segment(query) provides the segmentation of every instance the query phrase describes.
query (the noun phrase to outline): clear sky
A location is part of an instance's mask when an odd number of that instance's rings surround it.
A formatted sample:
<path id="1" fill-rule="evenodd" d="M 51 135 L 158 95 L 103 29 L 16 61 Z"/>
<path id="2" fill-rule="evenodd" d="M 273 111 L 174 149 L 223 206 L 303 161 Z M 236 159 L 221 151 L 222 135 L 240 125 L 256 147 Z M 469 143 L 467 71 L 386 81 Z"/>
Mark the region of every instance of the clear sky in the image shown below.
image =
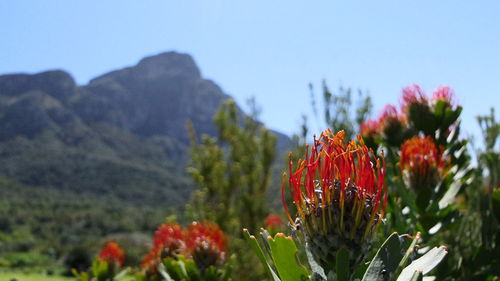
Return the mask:
<path id="1" fill-rule="evenodd" d="M 359 1 L 316 0 L 312 1 L 278 0 L 116 0 L 51 0 L 37 1 L 14 0 L 0 2 L 0 73 L 25 72 L 31 73 L 56 68 L 69 71 L 81 85 L 91 78 L 111 70 L 134 64 L 144 56 L 171 50 L 188 53 L 194 57 L 205 77 L 213 80 L 242 105 L 248 97 L 255 96 L 263 111 L 261 118 L 269 127 L 288 133 L 298 132 L 301 113 L 310 113 L 308 82 L 318 85 L 325 78 L 332 88 L 342 85 L 369 90 L 375 101 L 375 114 L 387 103 L 398 103 L 401 87 L 416 82 L 429 92 L 439 85 L 446 84 L 453 87 L 460 103 L 465 106 L 463 117 L 465 129 L 474 134 L 479 134 L 474 116 L 488 112 L 490 107 L 500 108 L 500 1 L 421 0 Z"/>

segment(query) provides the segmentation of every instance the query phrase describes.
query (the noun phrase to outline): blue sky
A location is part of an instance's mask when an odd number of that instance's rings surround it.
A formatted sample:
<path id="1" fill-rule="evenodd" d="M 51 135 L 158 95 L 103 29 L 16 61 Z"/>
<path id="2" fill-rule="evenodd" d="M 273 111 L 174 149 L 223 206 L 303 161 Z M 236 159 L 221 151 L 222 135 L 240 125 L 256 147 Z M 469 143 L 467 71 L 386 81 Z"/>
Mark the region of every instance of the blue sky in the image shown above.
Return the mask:
<path id="1" fill-rule="evenodd" d="M 300 115 L 311 111 L 307 85 L 310 81 L 318 87 L 322 79 L 326 79 L 332 88 L 342 85 L 369 90 L 375 101 L 375 114 L 387 103 L 397 103 L 402 86 L 417 83 L 430 92 L 439 85 L 445 84 L 453 87 L 460 103 L 464 105 L 463 123 L 466 130 L 474 134 L 479 134 L 474 117 L 500 105 L 500 0 L 461 1 L 436 0 L 404 1 L 335 1 L 254 0 L 250 1 L 218 0 L 159 0 L 81 1 L 55 0 L 33 1 L 0 1 L 0 73 L 25 72 L 29 73 L 58 68 L 69 71 L 81 85 L 91 78 L 111 70 L 134 64 L 144 56 L 171 50 L 188 53 L 194 57 L 205 77 L 213 80 L 242 105 L 248 97 L 255 96 L 263 111 L 261 119 L 270 127 L 290 134 L 299 130 Z"/>

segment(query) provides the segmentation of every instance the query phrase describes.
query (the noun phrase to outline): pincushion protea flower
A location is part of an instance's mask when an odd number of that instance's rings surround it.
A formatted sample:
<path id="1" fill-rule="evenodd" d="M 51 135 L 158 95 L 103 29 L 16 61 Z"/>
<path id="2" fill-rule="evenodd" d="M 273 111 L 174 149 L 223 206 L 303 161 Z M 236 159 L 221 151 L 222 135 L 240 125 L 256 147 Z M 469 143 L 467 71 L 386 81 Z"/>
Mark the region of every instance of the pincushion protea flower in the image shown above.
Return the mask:
<path id="1" fill-rule="evenodd" d="M 352 269 L 361 262 L 367 251 L 374 232 L 382 220 L 387 200 L 387 193 L 385 183 L 385 163 L 383 159 L 372 159 L 373 153 L 363 143 L 362 139 L 358 137 L 358 142 L 345 143 L 343 130 L 336 134 L 327 129 L 320 137 L 306 154 L 306 159 L 298 161 L 294 172 L 291 159 L 289 165 L 290 174 L 288 178 L 291 196 L 297 212 L 297 216 L 295 222 L 291 217 L 285 201 L 285 179 L 282 186 L 282 200 L 285 210 L 292 225 L 304 235 L 305 240 L 315 259 L 327 272 L 334 269 L 336 254 L 341 247 L 346 247 L 350 252 L 350 265 Z"/>
<path id="2" fill-rule="evenodd" d="M 442 156 L 431 137 L 420 137 L 416 136 L 406 141 L 405 141 L 401 147 L 400 168 L 409 187 L 417 191 L 424 189 L 428 192 L 433 190 L 437 183 L 444 169 L 445 163 Z"/>
<path id="3" fill-rule="evenodd" d="M 380 134 L 380 122 L 377 120 L 371 119 L 369 119 L 360 124 L 360 134 L 364 141 L 368 147 L 373 149 L 376 150 L 377 146 L 376 139 Z"/>
<path id="4" fill-rule="evenodd" d="M 413 85 L 403 88 L 402 98 L 401 103 L 401 110 L 406 113 L 410 112 L 410 107 L 428 107 L 428 99 L 424 91 L 417 84 L 413 84 Z"/>
<path id="5" fill-rule="evenodd" d="M 102 281 L 115 280 L 115 277 L 120 274 L 125 273 L 125 271 L 118 273 L 120 269 L 124 263 L 125 259 L 125 251 L 115 242 L 107 242 L 103 247 L 100 252 L 97 256 L 92 262 L 91 269 L 87 272 L 80 272 L 76 269 L 71 270 L 72 274 L 79 280 L 84 281 Z"/>
<path id="6" fill-rule="evenodd" d="M 211 266 L 218 266 L 224 264 L 226 252 L 225 245 L 225 238 L 219 227 L 215 224 L 208 222 L 198 223 L 200 222 L 192 222 L 187 230 L 176 223 L 169 223 L 161 225 L 155 233 L 153 240 L 153 248 L 145 255 L 141 264 L 145 280 L 156 280 L 155 277 L 158 276 L 158 268 L 161 262 L 167 258 L 178 259 L 180 254 L 185 258 L 194 260 L 198 269 L 202 272 L 207 268 Z"/>
<path id="7" fill-rule="evenodd" d="M 105 262 L 111 265 L 113 265 L 122 266 L 125 260 L 125 251 L 115 242 L 108 242 L 102 249 L 98 256 L 98 258 L 101 262 Z"/>
<path id="8" fill-rule="evenodd" d="M 456 105 L 453 92 L 449 86 L 440 86 L 435 90 L 431 99 L 430 100 L 418 85 L 413 85 L 403 89 L 402 102 L 401 107 L 404 113 L 407 115 L 409 122 L 416 130 L 421 131 L 426 135 L 435 135 L 437 130 L 440 129 L 443 136 L 446 137 L 450 126 L 456 121 L 460 114 L 461 109 L 457 111 L 457 105 Z"/>
<path id="9" fill-rule="evenodd" d="M 157 275 L 157 272 L 160 261 L 160 258 L 157 252 L 151 250 L 145 255 L 144 256 L 141 263 L 141 267 L 144 272 L 145 276 L 145 280 L 148 280 L 153 276 Z"/>
<path id="10" fill-rule="evenodd" d="M 186 245 L 184 241 L 184 233 L 183 227 L 175 223 L 167 223 L 160 226 L 155 232 L 153 239 L 153 246 L 149 252 L 144 257 L 140 266 L 149 274 L 155 275 L 159 264 L 162 258 L 169 257 L 174 257 L 179 254 L 185 252 Z"/>
<path id="11" fill-rule="evenodd" d="M 185 247 L 185 244 L 183 240 L 183 228 L 179 225 L 175 223 L 167 223 L 160 226 L 157 230 L 154 235 L 153 242 L 153 249 L 160 252 L 162 257 L 172 257 L 182 252 Z"/>
<path id="12" fill-rule="evenodd" d="M 276 214 L 269 214 L 266 218 L 264 223 L 265 227 L 270 228 L 277 228 L 277 229 L 281 228 L 284 224 L 284 223 L 280 215 Z"/>
<path id="13" fill-rule="evenodd" d="M 380 124 L 377 120 L 369 119 L 360 124 L 360 133 L 363 138 L 366 137 L 372 137 L 378 134 L 379 128 L 380 128 Z"/>
<path id="14" fill-rule="evenodd" d="M 202 272 L 210 266 L 215 266 L 222 265 L 225 260 L 225 238 L 222 232 L 216 224 L 206 222 L 202 223 L 196 222 L 192 222 L 186 232 L 186 243 L 190 253 L 199 268 Z"/>
<path id="15" fill-rule="evenodd" d="M 431 100 L 434 104 L 435 103 L 439 101 L 444 101 L 445 105 L 451 108 L 455 106 L 456 106 L 455 97 L 453 90 L 448 86 L 439 86 L 434 92 Z"/>
<path id="16" fill-rule="evenodd" d="M 285 225 L 283 220 L 280 215 L 276 214 L 269 214 L 265 219 L 264 224 L 265 228 L 272 237 L 281 231 L 282 231 L 283 226 Z"/>
<path id="17" fill-rule="evenodd" d="M 379 117 L 379 125 L 382 135 L 388 144 L 396 146 L 399 146 L 403 140 L 406 124 L 406 119 L 404 115 L 400 114 L 395 106 L 391 105 L 386 105 L 383 109 Z"/>

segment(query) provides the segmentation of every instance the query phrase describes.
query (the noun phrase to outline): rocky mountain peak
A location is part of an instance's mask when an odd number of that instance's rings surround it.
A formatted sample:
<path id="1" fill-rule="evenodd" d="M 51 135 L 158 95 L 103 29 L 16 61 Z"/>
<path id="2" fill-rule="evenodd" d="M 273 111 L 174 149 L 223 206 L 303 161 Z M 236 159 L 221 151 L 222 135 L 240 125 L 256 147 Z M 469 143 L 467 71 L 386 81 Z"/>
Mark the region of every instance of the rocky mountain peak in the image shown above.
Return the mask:
<path id="1" fill-rule="evenodd" d="M 170 76 L 183 75 L 190 76 L 194 78 L 200 78 L 201 74 L 195 62 L 191 56 L 187 54 L 183 54 L 171 51 L 173 52 L 167 52 L 161 53 L 157 55 L 147 57 L 143 59 L 138 63 L 136 67 L 138 70 L 146 72 L 152 76 L 161 75 L 166 75 Z"/>
<path id="2" fill-rule="evenodd" d="M 0 96 L 17 96 L 30 91 L 40 91 L 46 93 L 59 100 L 64 100 L 73 94 L 76 87 L 76 84 L 72 76 L 67 72 L 60 70 L 51 70 L 32 75 L 28 74 L 9 74 L 0 76 Z"/>
<path id="3" fill-rule="evenodd" d="M 106 83 L 110 80 L 118 82 L 124 85 L 130 85 L 134 86 L 145 83 L 161 83 L 163 79 L 201 80 L 201 74 L 199 69 L 192 57 L 189 55 L 172 51 L 170 52 L 166 52 L 151 56 L 146 57 L 139 61 L 136 65 L 108 73 L 91 80 L 90 85 L 95 84 Z"/>

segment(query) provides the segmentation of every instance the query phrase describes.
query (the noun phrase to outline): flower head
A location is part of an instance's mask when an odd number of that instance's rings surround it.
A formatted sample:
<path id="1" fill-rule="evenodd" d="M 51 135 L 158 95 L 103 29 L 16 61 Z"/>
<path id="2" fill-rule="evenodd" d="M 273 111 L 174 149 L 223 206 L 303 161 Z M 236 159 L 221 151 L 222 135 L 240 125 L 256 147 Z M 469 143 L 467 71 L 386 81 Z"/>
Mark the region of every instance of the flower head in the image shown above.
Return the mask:
<path id="1" fill-rule="evenodd" d="M 447 106 L 452 107 L 456 104 L 455 100 L 455 96 L 453 91 L 450 87 L 446 86 L 439 86 L 434 92 L 431 100 L 434 104 L 440 101 L 444 102 Z"/>
<path id="2" fill-rule="evenodd" d="M 225 238 L 222 232 L 216 224 L 206 222 L 202 223 L 198 222 L 192 222 L 186 232 L 186 243 L 191 255 L 199 268 L 202 271 L 210 266 L 221 265 L 225 260 Z"/>
<path id="3" fill-rule="evenodd" d="M 142 261 L 141 266 L 147 273 L 155 275 L 159 264 L 162 258 L 169 257 L 175 257 L 179 254 L 184 253 L 186 249 L 186 245 L 184 241 L 184 230 L 179 224 L 173 223 L 167 223 L 160 226 L 155 232 L 153 239 L 153 246 L 149 252 L 144 256 Z"/>
<path id="4" fill-rule="evenodd" d="M 383 109 L 379 117 L 379 129 L 382 135 L 387 142 L 392 145 L 398 146 L 401 144 L 406 126 L 406 120 L 404 115 L 400 114 L 395 106 L 387 104 Z"/>
<path id="5" fill-rule="evenodd" d="M 437 128 L 433 110 L 432 105 L 429 101 L 426 95 L 423 91 L 419 86 L 414 84 L 414 85 L 407 87 L 403 89 L 402 98 L 401 109 L 406 115 L 409 124 L 415 129 L 423 132 L 427 135 L 431 135 L 434 134 Z"/>
<path id="6" fill-rule="evenodd" d="M 146 274 L 151 275 L 156 275 L 160 261 L 160 258 L 157 252 L 150 250 L 149 252 L 145 254 L 141 262 L 141 268 L 144 270 Z"/>
<path id="7" fill-rule="evenodd" d="M 274 228 L 278 229 L 282 227 L 284 224 L 284 223 L 280 215 L 276 214 L 270 214 L 266 217 L 265 222 L 265 226 L 269 228 Z"/>
<path id="8" fill-rule="evenodd" d="M 379 131 L 380 127 L 380 123 L 376 120 L 372 119 L 369 119 L 360 124 L 360 135 L 364 138 L 373 137 L 377 135 Z"/>
<path id="9" fill-rule="evenodd" d="M 428 99 L 425 93 L 421 88 L 421 87 L 416 84 L 413 84 L 413 85 L 405 87 L 402 91 L 401 108 L 402 111 L 408 113 L 409 110 L 411 106 L 427 106 L 428 104 Z"/>
<path id="10" fill-rule="evenodd" d="M 381 128 L 379 120 L 369 119 L 360 124 L 360 134 L 367 146 L 372 149 L 376 150 L 378 145 L 376 140 L 380 133 Z"/>
<path id="11" fill-rule="evenodd" d="M 109 264 L 114 264 L 120 266 L 122 266 L 124 262 L 125 258 L 125 251 L 115 242 L 108 242 L 102 249 L 98 256 L 98 259 L 103 262 L 105 262 Z"/>
<path id="12" fill-rule="evenodd" d="M 351 266 L 358 264 L 367 252 L 368 246 L 375 230 L 382 220 L 387 198 L 385 182 L 385 164 L 383 159 L 375 159 L 372 152 L 364 144 L 360 137 L 357 142 L 344 143 L 344 131 L 335 134 L 330 130 L 326 130 L 306 154 L 305 160 L 299 160 L 294 171 L 292 160 L 289 164 L 290 173 L 288 180 L 291 196 L 297 212 L 297 219 L 293 221 L 286 205 L 284 196 L 285 180 L 282 187 L 282 201 L 291 223 L 294 227 L 302 232 L 317 262 L 328 270 L 333 270 L 337 250 L 344 245 L 354 252 L 351 256 Z"/>
<path id="13" fill-rule="evenodd" d="M 434 142 L 431 137 L 420 137 L 416 136 L 406 141 L 405 141 L 401 147 L 400 168 L 405 176 L 407 183 L 411 188 L 416 190 L 429 189 L 433 189 L 437 183 L 438 180 L 444 169 L 445 163 Z"/>
<path id="14" fill-rule="evenodd" d="M 185 247 L 183 231 L 182 227 L 176 223 L 167 223 L 160 226 L 156 231 L 154 235 L 153 242 L 153 250 L 160 252 L 162 257 L 170 256 L 171 257 L 176 255 L 182 252 Z"/>

